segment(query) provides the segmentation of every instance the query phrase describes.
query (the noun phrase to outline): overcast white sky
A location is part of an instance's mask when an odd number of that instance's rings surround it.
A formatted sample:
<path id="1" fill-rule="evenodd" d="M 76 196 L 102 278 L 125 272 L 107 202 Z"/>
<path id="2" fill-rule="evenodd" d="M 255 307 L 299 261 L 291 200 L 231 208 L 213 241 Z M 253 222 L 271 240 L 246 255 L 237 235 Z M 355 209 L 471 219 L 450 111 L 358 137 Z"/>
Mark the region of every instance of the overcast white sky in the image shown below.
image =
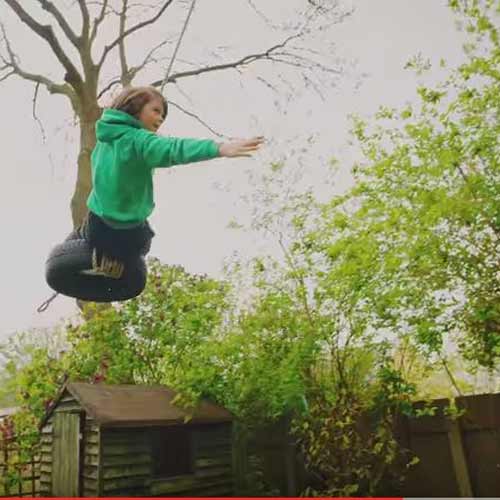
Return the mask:
<path id="1" fill-rule="evenodd" d="M 253 68 L 241 87 L 234 74 L 200 78 L 184 86 L 192 97 L 194 107 L 217 129 L 234 136 L 262 134 L 270 139 L 269 147 L 253 159 L 234 161 L 222 160 L 163 171 L 156 175 L 156 209 L 150 220 L 157 234 L 151 253 L 165 263 L 182 265 L 190 272 L 219 276 L 223 261 L 236 251 L 248 256 L 257 250 L 261 242 L 226 227 L 231 218 L 246 220 L 250 209 L 237 202 L 239 194 L 248 191 L 248 171 L 264 172 L 269 161 L 287 156 L 291 147 L 302 149 L 309 134 L 315 135 L 315 146 L 306 154 L 308 182 L 325 192 L 326 163 L 333 154 L 341 157 L 343 169 L 337 182 L 340 186 L 347 181 L 352 152 L 346 147 L 348 123 L 347 116 L 351 113 L 371 114 L 381 105 L 399 105 L 415 99 L 416 76 L 403 68 L 408 58 L 419 53 L 437 64 L 442 57 L 452 66 L 461 61 L 463 35 L 456 30 L 453 17 L 444 0 L 354 0 L 355 13 L 326 35 L 337 44 L 337 55 L 357 62 L 356 70 L 340 80 L 337 86 L 326 89 L 324 102 L 312 93 L 302 93 L 287 106 L 285 114 L 272 105 L 274 97 L 261 86 L 250 84 Z M 77 314 L 73 299 L 59 296 L 43 314 L 36 313 L 36 307 L 52 293 L 44 281 L 44 261 L 51 247 L 62 240 L 71 228 L 69 205 L 75 179 L 77 142 L 68 107 L 63 98 L 41 95 L 38 109 L 48 137 L 45 144 L 32 115 L 33 85 L 14 78 L 0 84 L 2 164 L 0 168 L 0 341 L 15 331 L 56 324 L 59 320 Z M 259 23 L 249 16 L 246 2 L 242 0 L 199 0 L 179 57 L 188 59 L 192 52 L 215 43 L 229 45 L 236 43 L 243 33 L 256 40 L 264 36 Z M 43 68 L 57 68 L 40 41 L 25 35 L 15 48 L 22 61 L 38 63 Z M 161 132 L 181 136 L 210 136 L 200 125 L 173 111 Z M 3 5 L 0 16 L 11 30 L 16 26 Z M 148 36 L 135 47 L 138 53 L 150 50 Z M 367 74 L 360 87 L 356 85 L 356 72 Z M 253 0 L 265 11 L 268 0 Z M 255 50 L 249 40 L 247 53 Z M 276 0 L 275 4 L 285 4 L 288 0 Z M 435 72 L 428 77 L 434 79 L 439 75 Z"/>

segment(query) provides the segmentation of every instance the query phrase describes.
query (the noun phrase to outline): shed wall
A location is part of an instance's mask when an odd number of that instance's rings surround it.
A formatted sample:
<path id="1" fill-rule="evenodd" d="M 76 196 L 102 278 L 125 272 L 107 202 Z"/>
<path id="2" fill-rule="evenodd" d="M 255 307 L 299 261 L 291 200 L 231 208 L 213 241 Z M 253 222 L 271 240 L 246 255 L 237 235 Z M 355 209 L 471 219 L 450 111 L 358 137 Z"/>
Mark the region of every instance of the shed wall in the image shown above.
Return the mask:
<path id="1" fill-rule="evenodd" d="M 232 423 L 221 424 L 193 427 L 194 474 L 165 479 L 152 480 L 150 496 L 232 496 L 234 491 L 232 468 Z"/>
<path id="2" fill-rule="evenodd" d="M 107 497 L 114 496 L 149 496 L 149 490 L 151 481 L 152 471 L 151 443 L 147 429 L 128 428 L 130 429 L 101 429 L 101 459 L 100 470 L 102 481 L 102 488 L 100 494 Z"/>

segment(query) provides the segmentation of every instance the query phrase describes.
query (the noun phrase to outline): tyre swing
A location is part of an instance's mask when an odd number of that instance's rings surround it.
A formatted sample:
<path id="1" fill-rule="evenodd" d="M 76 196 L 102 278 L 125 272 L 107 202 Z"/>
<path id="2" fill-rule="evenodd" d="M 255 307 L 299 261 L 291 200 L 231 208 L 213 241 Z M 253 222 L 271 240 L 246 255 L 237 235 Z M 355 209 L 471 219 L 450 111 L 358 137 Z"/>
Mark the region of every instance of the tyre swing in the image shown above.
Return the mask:
<path id="1" fill-rule="evenodd" d="M 145 260 L 142 255 L 131 257 L 121 262 L 108 259 L 104 255 L 98 256 L 98 251 L 90 245 L 88 241 L 74 232 L 62 243 L 55 246 L 51 251 L 46 261 L 45 268 L 45 277 L 49 286 L 58 293 L 81 300 L 96 302 L 110 302 L 127 300 L 138 296 L 145 288 L 147 277 L 147 270 Z"/>
<path id="2" fill-rule="evenodd" d="M 72 232 L 63 243 L 56 245 L 51 251 L 46 261 L 45 268 L 45 277 L 48 284 L 56 293 L 37 309 L 39 313 L 45 310 L 58 293 L 85 301 L 100 302 L 124 301 L 136 297 L 144 290 L 147 279 L 147 269 L 144 257 L 148 251 L 116 260 L 116 258 L 110 259 L 89 242 L 84 230 L 79 229 Z M 192 0 L 190 8 L 161 87 L 162 92 L 167 81 L 191 16 L 195 6 L 196 0 Z"/>

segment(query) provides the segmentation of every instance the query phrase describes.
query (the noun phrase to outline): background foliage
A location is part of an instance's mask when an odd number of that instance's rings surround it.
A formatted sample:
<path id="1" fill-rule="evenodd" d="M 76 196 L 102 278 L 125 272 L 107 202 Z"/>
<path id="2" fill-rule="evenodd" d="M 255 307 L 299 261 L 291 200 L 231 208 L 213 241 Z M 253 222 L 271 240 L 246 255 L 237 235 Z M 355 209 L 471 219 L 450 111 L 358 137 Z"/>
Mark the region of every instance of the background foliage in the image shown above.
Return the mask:
<path id="1" fill-rule="evenodd" d="M 299 445 L 311 476 L 308 493 L 326 496 L 376 495 L 384 483 L 401 481 L 405 469 L 418 460 L 399 448 L 391 431 L 397 414 L 411 412 L 411 403 L 416 397 L 459 394 L 474 389 L 465 375 L 481 368 L 496 372 L 500 353 L 500 142 L 500 49 L 497 24 L 500 2 L 450 2 L 450 4 L 470 33 L 466 63 L 457 69 L 437 88 L 417 88 L 421 104 L 401 109 L 382 108 L 372 121 L 353 118 L 353 131 L 365 159 L 353 168 L 357 180 L 354 188 L 320 205 L 310 191 L 289 197 L 286 206 L 263 206 L 259 228 L 274 234 L 283 252 L 281 260 L 262 255 L 250 261 L 252 295 L 244 305 L 239 300 L 238 275 L 246 270 L 242 262 L 230 268 L 224 282 L 151 261 L 147 290 L 138 298 L 94 314 L 87 321 L 66 327 L 66 347 L 55 354 L 49 347 L 24 344 L 22 359 L 13 355 L 12 344 L 2 349 L 11 356 L 3 375 L 5 386 L 24 410 L 14 417 L 18 430 L 33 430 L 65 379 L 112 383 L 166 384 L 179 390 L 179 404 L 190 405 L 202 396 L 228 407 L 249 430 L 284 417 L 292 419 L 292 433 Z M 271 165 L 266 189 L 283 175 L 286 165 Z M 424 384 L 444 374 L 434 394 Z M 423 66 L 415 58 L 408 64 L 421 72 Z"/>

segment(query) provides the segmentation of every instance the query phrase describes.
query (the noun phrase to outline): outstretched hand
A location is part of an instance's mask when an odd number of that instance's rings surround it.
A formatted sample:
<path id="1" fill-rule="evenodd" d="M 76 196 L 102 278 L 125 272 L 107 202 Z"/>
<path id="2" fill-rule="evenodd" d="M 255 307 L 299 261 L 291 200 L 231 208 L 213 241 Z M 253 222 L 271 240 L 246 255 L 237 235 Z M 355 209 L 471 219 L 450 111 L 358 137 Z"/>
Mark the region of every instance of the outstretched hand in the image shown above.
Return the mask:
<path id="1" fill-rule="evenodd" d="M 264 137 L 259 137 L 248 139 L 242 139 L 220 144 L 219 147 L 219 155 L 222 157 L 250 157 L 252 153 L 258 150 L 264 141 Z"/>

